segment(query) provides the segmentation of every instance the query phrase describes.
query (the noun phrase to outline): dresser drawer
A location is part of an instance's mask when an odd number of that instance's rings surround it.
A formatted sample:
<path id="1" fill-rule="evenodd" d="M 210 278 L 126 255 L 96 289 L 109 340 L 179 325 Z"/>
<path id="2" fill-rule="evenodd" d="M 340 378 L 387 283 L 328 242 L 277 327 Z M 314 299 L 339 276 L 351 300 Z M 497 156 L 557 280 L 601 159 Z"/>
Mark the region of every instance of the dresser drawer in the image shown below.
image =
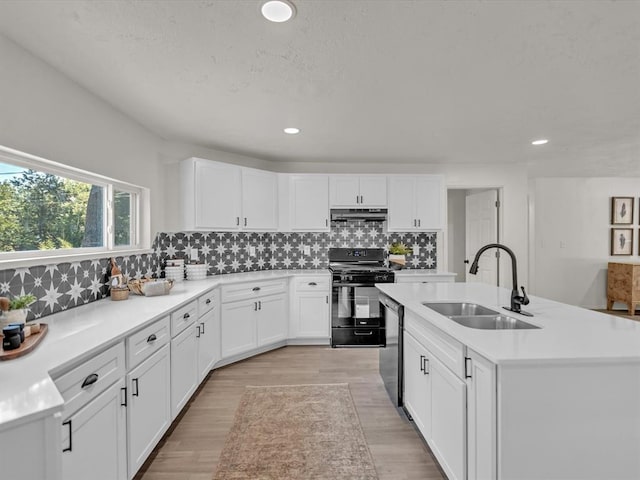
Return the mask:
<path id="1" fill-rule="evenodd" d="M 65 402 L 63 413 L 65 419 L 77 411 L 119 379 L 123 378 L 126 372 L 125 361 L 125 351 L 124 342 L 120 342 L 112 347 L 96 355 L 77 366 L 55 378 L 54 381 Z"/>
<path id="2" fill-rule="evenodd" d="M 237 284 L 225 285 L 222 286 L 222 302 L 225 303 L 239 300 L 243 300 L 278 293 L 283 293 L 287 291 L 287 281 L 286 277 L 281 279 Z"/>
<path id="3" fill-rule="evenodd" d="M 294 286 L 296 292 L 312 292 L 316 291 L 325 293 L 329 291 L 330 285 L 330 279 L 327 275 L 327 277 L 309 277 L 295 278 L 293 282 Z"/>
<path id="4" fill-rule="evenodd" d="M 134 334 L 128 337 L 126 341 L 127 353 L 127 364 L 128 370 L 131 370 L 170 341 L 170 320 L 168 316 L 157 321 Z"/>
<path id="5" fill-rule="evenodd" d="M 208 312 L 213 309 L 216 305 L 220 303 L 220 294 L 219 289 L 215 289 L 206 293 L 198 298 L 198 317 L 201 317 Z"/>
<path id="6" fill-rule="evenodd" d="M 198 318 L 198 300 L 190 302 L 190 303 L 171 313 L 171 337 L 173 338 L 179 334 Z"/>

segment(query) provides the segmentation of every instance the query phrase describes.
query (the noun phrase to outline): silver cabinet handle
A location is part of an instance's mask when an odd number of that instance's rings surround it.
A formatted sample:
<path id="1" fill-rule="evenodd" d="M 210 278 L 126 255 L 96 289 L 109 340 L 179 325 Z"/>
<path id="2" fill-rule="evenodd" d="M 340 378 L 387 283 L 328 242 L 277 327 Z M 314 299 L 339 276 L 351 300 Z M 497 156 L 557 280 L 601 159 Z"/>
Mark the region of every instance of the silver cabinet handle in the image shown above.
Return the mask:
<path id="1" fill-rule="evenodd" d="M 308 285 L 311 286 L 317 286 L 317 283 L 315 282 L 309 282 Z"/>
<path id="2" fill-rule="evenodd" d="M 244 220 L 244 226 L 247 226 L 247 217 L 245 217 Z"/>
<path id="3" fill-rule="evenodd" d="M 208 305 L 211 303 L 211 299 L 207 298 L 209 299 L 206 299 L 205 304 Z"/>
<path id="4" fill-rule="evenodd" d="M 200 338 L 201 334 L 201 332 L 200 325 L 198 325 L 196 326 L 197 330 L 196 338 Z"/>
<path id="5" fill-rule="evenodd" d="M 356 195 L 356 203 L 359 204 L 359 197 L 360 196 Z"/>
<path id="6" fill-rule="evenodd" d="M 420 369 L 423 373 L 424 371 L 424 361 L 425 357 L 424 355 L 420 355 Z"/>
<path id="7" fill-rule="evenodd" d="M 200 324 L 202 328 L 203 329 L 201 331 L 204 336 L 205 332 L 205 324 L 202 322 L 200 322 Z"/>
<path id="8" fill-rule="evenodd" d="M 261 310 L 261 301 L 258 301 L 258 310 Z"/>
<path id="9" fill-rule="evenodd" d="M 239 226 L 240 224 L 240 218 L 238 217 L 236 217 L 236 225 Z"/>
<path id="10" fill-rule="evenodd" d="M 418 227 L 422 226 L 421 225 L 421 221 L 422 220 L 418 219 Z"/>
<path id="11" fill-rule="evenodd" d="M 362 194 L 360 197 L 360 203 L 363 204 L 364 203 Z"/>

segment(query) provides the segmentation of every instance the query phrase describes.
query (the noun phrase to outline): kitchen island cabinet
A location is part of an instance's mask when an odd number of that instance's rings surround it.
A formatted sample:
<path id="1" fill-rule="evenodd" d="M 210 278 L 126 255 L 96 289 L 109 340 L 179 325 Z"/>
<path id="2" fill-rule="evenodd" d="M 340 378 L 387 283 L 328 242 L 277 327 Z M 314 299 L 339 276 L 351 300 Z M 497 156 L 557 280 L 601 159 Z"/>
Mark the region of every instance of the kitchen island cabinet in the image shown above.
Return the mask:
<path id="1" fill-rule="evenodd" d="M 449 478 L 514 480 L 525 479 L 577 478 L 587 480 L 640 478 L 640 461 L 637 455 L 640 444 L 640 323 L 534 297 L 526 309 L 535 316 L 529 318 L 510 312 L 509 316 L 522 319 L 539 328 L 519 330 L 482 330 L 465 327 L 425 306 L 425 302 L 473 302 L 500 312 L 510 301 L 510 290 L 482 284 L 452 283 L 411 284 L 377 284 L 378 289 L 405 307 L 405 396 L 409 412 L 421 419 L 415 423 Z M 428 388 L 419 385 L 419 373 L 429 377 Z"/>

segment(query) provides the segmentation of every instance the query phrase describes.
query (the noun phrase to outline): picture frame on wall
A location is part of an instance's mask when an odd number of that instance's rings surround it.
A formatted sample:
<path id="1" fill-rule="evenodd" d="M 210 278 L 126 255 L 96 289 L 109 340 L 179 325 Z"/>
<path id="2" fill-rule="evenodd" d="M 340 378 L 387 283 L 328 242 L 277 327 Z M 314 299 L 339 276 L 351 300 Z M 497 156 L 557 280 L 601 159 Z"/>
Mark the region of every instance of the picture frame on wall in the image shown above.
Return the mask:
<path id="1" fill-rule="evenodd" d="M 616 225 L 630 225 L 633 223 L 634 213 L 634 197 L 612 197 L 611 206 L 611 224 Z"/>
<path id="2" fill-rule="evenodd" d="M 611 256 L 629 256 L 633 254 L 633 228 L 611 228 Z"/>

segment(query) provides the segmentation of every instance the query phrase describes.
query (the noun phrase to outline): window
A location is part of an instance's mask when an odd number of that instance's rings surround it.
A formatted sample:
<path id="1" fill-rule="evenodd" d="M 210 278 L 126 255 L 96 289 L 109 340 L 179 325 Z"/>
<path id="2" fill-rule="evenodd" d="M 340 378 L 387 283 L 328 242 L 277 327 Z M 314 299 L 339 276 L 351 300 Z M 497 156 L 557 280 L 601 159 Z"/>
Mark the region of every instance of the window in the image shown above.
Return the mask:
<path id="1" fill-rule="evenodd" d="M 9 259 L 74 255 L 141 248 L 139 223 L 141 203 L 145 189 L 18 152 L 0 146 L 0 261 Z"/>

